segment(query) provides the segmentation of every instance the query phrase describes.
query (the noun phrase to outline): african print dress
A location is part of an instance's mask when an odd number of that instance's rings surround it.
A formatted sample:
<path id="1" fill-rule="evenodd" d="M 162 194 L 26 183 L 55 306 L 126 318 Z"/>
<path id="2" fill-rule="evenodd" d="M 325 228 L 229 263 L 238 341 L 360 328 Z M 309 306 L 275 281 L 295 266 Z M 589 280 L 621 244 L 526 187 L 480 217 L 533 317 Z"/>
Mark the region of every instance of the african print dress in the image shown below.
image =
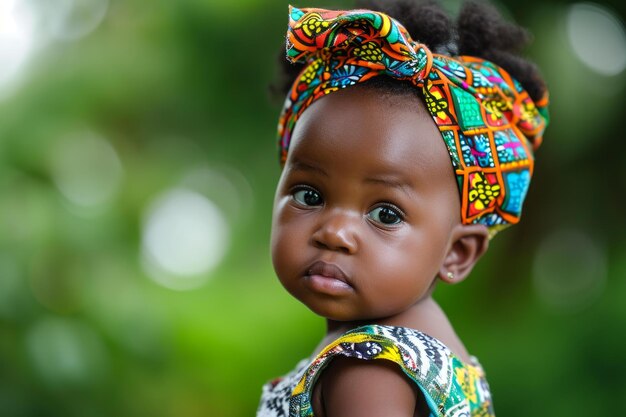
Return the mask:
<path id="1" fill-rule="evenodd" d="M 264 386 L 260 404 L 257 413 L 257 417 L 313 417 L 313 412 L 311 403 L 314 384 L 323 370 L 335 356 L 340 355 L 366 360 L 389 360 L 395 362 L 423 393 L 433 417 L 490 417 L 494 416 L 490 391 L 483 370 L 475 358 L 471 364 L 464 363 L 439 341 L 419 331 L 402 327 L 369 325 L 354 329 L 344 334 L 326 347 L 313 361 L 307 359 L 300 361 L 294 370 L 283 377 L 268 383 Z"/>

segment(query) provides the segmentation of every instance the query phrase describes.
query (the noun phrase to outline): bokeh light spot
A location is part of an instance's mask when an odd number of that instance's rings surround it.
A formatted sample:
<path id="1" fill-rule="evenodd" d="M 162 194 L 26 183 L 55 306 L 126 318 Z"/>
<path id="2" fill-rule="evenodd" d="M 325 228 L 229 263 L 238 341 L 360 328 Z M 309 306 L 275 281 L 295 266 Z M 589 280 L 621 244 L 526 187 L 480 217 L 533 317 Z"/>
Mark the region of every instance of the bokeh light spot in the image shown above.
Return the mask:
<path id="1" fill-rule="evenodd" d="M 622 72 L 626 67 L 626 35 L 622 21 L 607 9 L 599 5 L 591 3 L 577 3 L 570 6 L 567 15 L 567 31 L 569 40 L 576 55 L 584 64 L 597 73 L 607 76 L 613 76 Z"/>
<path id="2" fill-rule="evenodd" d="M 34 369 L 45 383 L 52 387 L 58 388 L 67 387 L 76 387 L 101 381 L 106 373 L 108 358 L 104 345 L 99 335 L 84 323 L 67 319 L 47 317 L 34 324 L 26 333 L 26 346 L 29 357 Z"/>
<path id="3" fill-rule="evenodd" d="M 252 213 L 254 205 L 252 189 L 249 183 L 241 173 L 233 167 L 225 165 L 215 167 L 201 166 L 192 168 L 186 172 L 181 181 L 181 186 L 185 188 L 195 190 L 206 196 L 217 204 L 220 208 L 233 227 L 239 225 L 245 224 Z"/>
<path id="4" fill-rule="evenodd" d="M 156 198 L 147 211 L 143 227 L 142 246 L 142 263 L 147 274 L 158 283 L 168 288 L 182 290 L 195 288 L 203 284 L 209 272 L 219 264 L 226 252 L 229 241 L 229 231 L 225 218 L 215 204 L 200 193 L 179 188 L 170 190 Z"/>
<path id="5" fill-rule="evenodd" d="M 554 232 L 542 241 L 535 256 L 533 266 L 533 279 L 535 289 L 541 300 L 547 305 L 561 312 L 578 311 L 592 304 L 601 294 L 605 287 L 607 276 L 607 262 L 605 254 L 601 247 L 582 231 L 565 229 Z"/>
<path id="6" fill-rule="evenodd" d="M 38 12 L 41 28 L 45 30 L 50 37 L 62 40 L 75 40 L 85 36 L 97 28 L 106 16 L 109 4 L 109 0 L 32 0 Z"/>
<path id="7" fill-rule="evenodd" d="M 0 64 L 0 99 L 9 94 L 15 86 L 16 78 L 22 69 L 34 46 L 34 16 L 30 9 L 17 0 L 2 0 L 0 3 Z"/>
<path id="8" fill-rule="evenodd" d="M 85 133 L 72 135 L 60 140 L 51 155 L 51 168 L 53 180 L 60 191 L 67 200 L 79 208 L 88 209 L 97 209 L 110 202 L 120 186 L 123 175 L 122 165 L 116 152 L 110 144 L 102 137 L 92 132 L 83 132 Z"/>

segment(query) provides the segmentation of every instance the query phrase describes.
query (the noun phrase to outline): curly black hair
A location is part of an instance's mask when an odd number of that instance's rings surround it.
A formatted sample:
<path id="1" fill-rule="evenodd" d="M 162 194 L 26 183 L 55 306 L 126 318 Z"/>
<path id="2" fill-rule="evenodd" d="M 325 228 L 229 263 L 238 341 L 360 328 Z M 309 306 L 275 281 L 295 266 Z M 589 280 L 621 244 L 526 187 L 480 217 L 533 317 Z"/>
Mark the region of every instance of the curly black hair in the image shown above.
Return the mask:
<path id="1" fill-rule="evenodd" d="M 434 52 L 449 55 L 468 55 L 482 58 L 495 63 L 510 73 L 512 77 L 519 81 L 533 100 L 537 100 L 543 96 L 546 90 L 546 86 L 536 65 L 522 57 L 520 53 L 531 42 L 531 36 L 524 28 L 504 20 L 500 13 L 491 5 L 483 1 L 471 0 L 464 2 L 455 22 L 436 0 L 356 0 L 355 7 L 379 11 L 395 18 L 403 24 L 413 39 L 424 44 Z M 286 61 L 283 49 L 279 56 L 279 77 L 277 82 L 270 87 L 272 93 L 284 97 L 304 64 L 292 64 Z M 383 77 L 376 77 L 363 84 L 394 93 L 408 93 L 409 88 L 406 82 L 400 82 Z"/>

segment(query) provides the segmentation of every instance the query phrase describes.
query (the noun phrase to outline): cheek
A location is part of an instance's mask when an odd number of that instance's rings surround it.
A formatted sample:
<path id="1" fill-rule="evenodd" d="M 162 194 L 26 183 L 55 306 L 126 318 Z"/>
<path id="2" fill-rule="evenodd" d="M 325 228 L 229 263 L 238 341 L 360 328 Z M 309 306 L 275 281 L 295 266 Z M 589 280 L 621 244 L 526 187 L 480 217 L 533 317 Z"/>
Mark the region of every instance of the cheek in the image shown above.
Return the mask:
<path id="1" fill-rule="evenodd" d="M 426 239 L 415 238 L 410 241 L 396 242 L 392 245 L 381 245 L 375 253 L 370 253 L 365 258 L 369 264 L 365 267 L 371 283 L 366 290 L 368 301 L 378 314 L 387 315 L 401 310 L 421 299 L 429 290 L 438 270 L 443 258 L 440 251 Z"/>
<path id="2" fill-rule="evenodd" d="M 404 238 L 384 244 L 376 245 L 364 258 L 371 263 L 368 269 L 376 274 L 383 276 L 397 277 L 408 285 L 416 281 L 420 284 L 435 277 L 444 258 L 445 245 L 437 234 L 428 233 L 424 229 L 410 231 Z"/>
<path id="3" fill-rule="evenodd" d="M 298 221 L 292 212 L 293 208 L 289 206 L 289 196 L 276 201 L 272 222 L 271 239 L 270 241 L 272 261 L 277 274 L 282 275 L 286 270 L 291 268 L 292 263 L 297 262 L 297 256 L 302 250 L 304 237 L 307 236 L 303 221 Z"/>

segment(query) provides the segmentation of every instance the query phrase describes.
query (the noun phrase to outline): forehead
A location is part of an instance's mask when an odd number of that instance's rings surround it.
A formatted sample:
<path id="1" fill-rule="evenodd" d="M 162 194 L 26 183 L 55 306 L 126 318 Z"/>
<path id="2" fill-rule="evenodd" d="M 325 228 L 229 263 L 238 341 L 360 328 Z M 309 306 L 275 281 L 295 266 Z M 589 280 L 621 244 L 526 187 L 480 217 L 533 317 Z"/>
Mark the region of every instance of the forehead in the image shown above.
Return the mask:
<path id="1" fill-rule="evenodd" d="M 292 160 L 310 160 L 325 164 L 332 164 L 371 171 L 392 171 L 415 177 L 448 177 L 453 179 L 453 173 L 449 156 L 441 135 L 431 116 L 418 96 L 393 95 L 374 89 L 358 87 L 352 87 L 333 93 L 319 100 L 306 109 L 298 121 L 294 130 L 288 157 L 287 164 Z"/>

